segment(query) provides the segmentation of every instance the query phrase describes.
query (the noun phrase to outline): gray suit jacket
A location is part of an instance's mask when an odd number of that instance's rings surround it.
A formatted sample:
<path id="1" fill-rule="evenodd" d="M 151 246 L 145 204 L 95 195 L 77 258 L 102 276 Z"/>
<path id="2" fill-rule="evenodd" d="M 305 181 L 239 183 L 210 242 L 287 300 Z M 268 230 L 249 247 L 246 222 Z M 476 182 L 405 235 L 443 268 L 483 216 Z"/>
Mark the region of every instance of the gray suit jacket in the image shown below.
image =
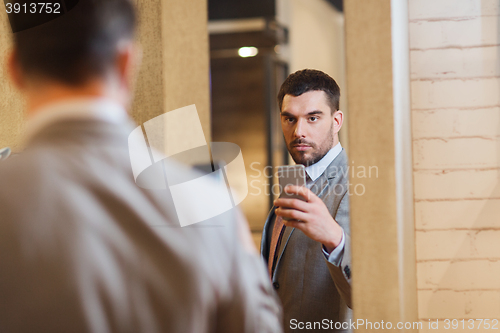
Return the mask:
<path id="1" fill-rule="evenodd" d="M 331 214 L 343 229 L 345 234 L 345 248 L 340 262 L 336 264 L 329 262 L 323 254 L 321 244 L 312 240 L 299 230 L 286 226 L 278 253 L 278 259 L 272 280 L 275 288 L 282 302 L 284 310 L 284 324 L 285 332 L 294 332 L 299 322 L 328 322 L 328 325 L 316 326 L 317 331 L 347 332 L 349 330 L 335 329 L 335 322 L 348 322 L 351 317 L 351 290 L 350 284 L 351 278 L 350 226 L 347 157 L 344 149 L 312 185 L 311 190 L 325 203 Z M 276 216 L 273 207 L 266 221 L 264 228 L 261 247 L 261 252 L 266 262 L 269 256 L 269 240 Z"/>
<path id="2" fill-rule="evenodd" d="M 237 235 L 239 227 L 235 220 L 235 212 L 230 211 L 209 221 L 183 228 L 179 227 L 169 190 L 143 190 L 134 183 L 128 152 L 127 139 L 133 124 L 114 125 L 91 120 L 59 122 L 51 125 L 38 134 L 23 153 L 0 164 L 0 332 L 73 332 L 134 332 L 228 332 L 281 332 L 280 308 L 260 257 L 243 249 Z M 177 173 L 192 173 L 178 166 Z"/>

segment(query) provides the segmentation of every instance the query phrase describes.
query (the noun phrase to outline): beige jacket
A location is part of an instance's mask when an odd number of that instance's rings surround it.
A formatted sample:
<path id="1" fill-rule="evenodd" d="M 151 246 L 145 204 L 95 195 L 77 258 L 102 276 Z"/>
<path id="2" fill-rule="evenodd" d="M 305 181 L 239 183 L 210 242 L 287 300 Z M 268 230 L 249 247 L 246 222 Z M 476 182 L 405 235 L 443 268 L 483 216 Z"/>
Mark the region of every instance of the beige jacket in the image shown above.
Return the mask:
<path id="1" fill-rule="evenodd" d="M 169 190 L 143 190 L 134 183 L 128 152 L 127 139 L 133 124 L 112 125 L 98 120 L 55 122 L 34 136 L 25 152 L 0 164 L 0 332 L 72 332 L 153 332 L 228 332 L 281 332 L 280 310 L 263 264 L 258 256 L 243 249 L 239 242 L 235 211 L 230 211 L 211 220 L 184 228 L 179 227 Z M 191 172 L 179 167 L 178 172 Z"/>

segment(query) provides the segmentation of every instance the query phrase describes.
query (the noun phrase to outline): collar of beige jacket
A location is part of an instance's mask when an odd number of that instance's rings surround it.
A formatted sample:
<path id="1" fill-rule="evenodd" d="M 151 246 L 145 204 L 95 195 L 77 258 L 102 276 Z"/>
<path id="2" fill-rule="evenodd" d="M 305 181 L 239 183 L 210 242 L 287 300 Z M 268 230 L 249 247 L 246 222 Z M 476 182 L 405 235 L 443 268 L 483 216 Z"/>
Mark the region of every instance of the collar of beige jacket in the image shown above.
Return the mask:
<path id="1" fill-rule="evenodd" d="M 35 111 L 26 124 L 26 133 L 25 140 L 29 141 L 33 137 L 42 130 L 53 123 L 66 120 L 96 120 L 114 124 L 122 123 L 128 119 L 128 115 L 124 107 L 110 99 L 104 98 L 86 98 L 82 99 L 69 99 L 47 105 Z"/>

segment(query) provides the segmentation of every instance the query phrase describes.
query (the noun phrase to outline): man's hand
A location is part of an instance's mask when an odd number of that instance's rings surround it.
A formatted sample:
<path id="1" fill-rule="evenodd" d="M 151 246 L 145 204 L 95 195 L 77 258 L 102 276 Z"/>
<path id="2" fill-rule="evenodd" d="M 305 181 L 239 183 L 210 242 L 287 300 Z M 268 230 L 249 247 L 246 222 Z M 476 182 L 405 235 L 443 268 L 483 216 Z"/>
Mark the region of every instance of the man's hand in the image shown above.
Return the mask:
<path id="1" fill-rule="evenodd" d="M 305 201 L 298 199 L 292 199 L 278 198 L 274 203 L 277 208 L 275 212 L 279 216 L 289 218 L 290 220 L 284 220 L 284 224 L 289 227 L 293 227 L 299 229 L 308 237 L 323 244 L 328 253 L 331 253 L 340 243 L 342 239 L 343 230 L 334 219 L 321 199 L 306 187 L 289 185 L 285 189 L 286 193 L 299 195 L 307 200 Z"/>

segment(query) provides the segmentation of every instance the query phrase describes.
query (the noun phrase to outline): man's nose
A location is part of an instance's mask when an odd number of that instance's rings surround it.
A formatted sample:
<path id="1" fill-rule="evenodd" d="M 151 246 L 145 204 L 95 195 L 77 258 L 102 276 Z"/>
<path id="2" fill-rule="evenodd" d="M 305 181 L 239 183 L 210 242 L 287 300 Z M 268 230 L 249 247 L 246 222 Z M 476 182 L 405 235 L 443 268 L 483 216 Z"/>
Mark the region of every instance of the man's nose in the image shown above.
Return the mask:
<path id="1" fill-rule="evenodd" d="M 295 127 L 294 132 L 295 137 L 305 137 L 306 135 L 306 127 L 303 121 L 304 120 L 298 120 Z"/>

